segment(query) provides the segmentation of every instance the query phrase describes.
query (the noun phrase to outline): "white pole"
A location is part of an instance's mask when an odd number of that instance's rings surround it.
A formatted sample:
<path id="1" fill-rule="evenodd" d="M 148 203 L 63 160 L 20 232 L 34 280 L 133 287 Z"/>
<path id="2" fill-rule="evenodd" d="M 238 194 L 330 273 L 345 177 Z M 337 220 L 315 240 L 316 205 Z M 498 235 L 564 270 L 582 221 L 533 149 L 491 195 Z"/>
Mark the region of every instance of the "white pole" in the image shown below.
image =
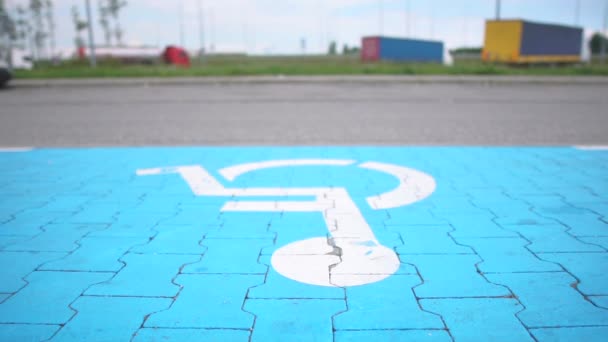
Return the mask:
<path id="1" fill-rule="evenodd" d="M 605 12 L 604 17 L 603 28 L 600 43 L 601 41 L 601 52 L 600 59 L 602 64 L 604 64 L 606 60 L 606 42 L 607 36 L 606 38 L 608 23 L 608 0 L 606 0 L 605 3 Z"/>
<path id="2" fill-rule="evenodd" d="M 496 0 L 496 20 L 500 20 L 501 18 L 501 0 Z"/>
<path id="3" fill-rule="evenodd" d="M 90 63 L 91 67 L 96 67 L 97 65 L 96 55 L 95 48 L 95 44 L 93 28 L 92 12 L 91 11 L 90 0 L 86 0 L 86 6 L 88 26 L 88 33 L 90 53 Z"/>
<path id="4" fill-rule="evenodd" d="M 384 11 L 383 0 L 379 0 L 379 4 L 378 2 L 379 8 L 379 35 L 383 35 L 384 27 Z"/>
<path id="5" fill-rule="evenodd" d="M 202 59 L 205 52 L 205 37 L 204 20 L 204 16 L 203 5 L 202 0 L 198 0 L 198 18 L 199 24 L 200 46 L 200 53 L 201 59 Z"/>

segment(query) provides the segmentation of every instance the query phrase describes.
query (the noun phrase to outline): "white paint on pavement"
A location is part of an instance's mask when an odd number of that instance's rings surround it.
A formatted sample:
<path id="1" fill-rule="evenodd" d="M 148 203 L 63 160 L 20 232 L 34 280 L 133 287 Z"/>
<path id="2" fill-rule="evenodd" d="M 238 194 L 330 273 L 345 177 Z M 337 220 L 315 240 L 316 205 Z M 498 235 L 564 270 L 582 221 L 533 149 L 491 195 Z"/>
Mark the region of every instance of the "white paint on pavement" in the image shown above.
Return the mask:
<path id="1" fill-rule="evenodd" d="M 0 147 L 0 153 L 18 153 L 29 152 L 35 149 L 31 147 Z"/>
<path id="2" fill-rule="evenodd" d="M 226 188 L 201 166 L 181 166 L 181 167 L 138 170 L 137 175 L 146 176 L 175 173 L 181 176 L 196 196 L 209 196 L 232 197 L 222 208 L 222 212 L 317 212 L 323 215 L 329 233 L 322 237 L 315 237 L 291 243 L 278 249 L 271 258 L 271 263 L 274 269 L 285 277 L 307 284 L 331 287 L 344 287 L 364 285 L 380 281 L 394 274 L 400 267 L 401 263 L 395 251 L 381 244 L 358 207 L 344 188 Z M 368 198 L 369 203 L 373 209 L 383 209 L 394 208 L 410 204 L 428 197 L 435 189 L 435 181 L 431 176 L 415 170 L 394 165 L 370 162 L 361 164 L 361 168 L 379 171 L 392 175 L 399 179 L 400 185 L 395 189 L 385 194 Z M 349 166 L 356 162 L 348 160 L 282 160 L 239 165 L 219 170 L 227 180 L 232 180 L 248 172 L 277 167 L 310 166 Z M 315 200 L 301 201 L 239 201 L 238 197 L 310 196 Z"/>
<path id="3" fill-rule="evenodd" d="M 587 146 L 575 146 L 575 148 L 579 150 L 590 151 L 608 151 L 608 145 L 589 145 Z"/>

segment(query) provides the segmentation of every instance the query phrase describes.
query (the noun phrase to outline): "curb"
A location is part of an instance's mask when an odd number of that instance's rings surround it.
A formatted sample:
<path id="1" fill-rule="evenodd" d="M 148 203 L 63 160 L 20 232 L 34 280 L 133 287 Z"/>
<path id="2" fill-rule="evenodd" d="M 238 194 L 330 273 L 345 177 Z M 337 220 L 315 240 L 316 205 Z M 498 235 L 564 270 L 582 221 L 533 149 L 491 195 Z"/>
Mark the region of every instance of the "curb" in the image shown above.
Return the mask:
<path id="1" fill-rule="evenodd" d="M 20 79 L 13 80 L 9 86 L 16 88 L 44 88 L 67 87 L 92 87 L 115 86 L 141 86 L 146 87 L 151 86 L 236 85 L 267 84 L 394 84 L 508 84 L 565 85 L 608 85 L 608 77 L 598 76 L 578 76 L 574 77 L 564 76 L 435 76 L 250 76 L 245 77 L 201 77 L 167 78 L 94 78 L 72 79 L 34 79 L 30 80 Z"/>

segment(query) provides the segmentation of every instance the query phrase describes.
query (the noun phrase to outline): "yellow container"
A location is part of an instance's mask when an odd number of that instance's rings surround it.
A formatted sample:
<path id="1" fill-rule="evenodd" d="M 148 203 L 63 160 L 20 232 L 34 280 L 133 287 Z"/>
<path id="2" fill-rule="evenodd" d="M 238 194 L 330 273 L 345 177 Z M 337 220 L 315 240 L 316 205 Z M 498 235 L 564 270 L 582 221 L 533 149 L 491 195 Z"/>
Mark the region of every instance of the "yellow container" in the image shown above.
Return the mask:
<path id="1" fill-rule="evenodd" d="M 582 35 L 582 29 L 568 26 L 537 23 L 520 20 L 491 20 L 486 22 L 484 46 L 482 53 L 482 60 L 486 62 L 496 62 L 520 64 L 529 63 L 575 63 L 581 61 Z"/>

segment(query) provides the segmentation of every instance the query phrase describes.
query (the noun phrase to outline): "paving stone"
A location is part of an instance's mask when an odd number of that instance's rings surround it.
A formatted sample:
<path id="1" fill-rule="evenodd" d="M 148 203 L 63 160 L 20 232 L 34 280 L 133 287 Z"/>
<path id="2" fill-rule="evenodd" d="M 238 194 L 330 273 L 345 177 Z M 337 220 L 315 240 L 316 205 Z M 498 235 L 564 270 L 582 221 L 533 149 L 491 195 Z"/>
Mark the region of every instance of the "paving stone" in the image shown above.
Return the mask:
<path id="1" fill-rule="evenodd" d="M 201 256 L 189 255 L 160 255 L 154 254 L 150 255 L 146 254 L 142 255 L 129 253 L 120 259 L 127 264 L 114 278 L 107 282 L 93 286 L 86 291 L 85 295 L 114 296 L 160 297 L 174 297 L 179 292 L 179 286 L 172 283 L 172 279 L 179 273 L 181 268 L 185 265 L 197 262 Z"/>
<path id="2" fill-rule="evenodd" d="M 275 233 L 271 232 L 270 229 L 271 222 L 278 217 L 278 213 L 251 213 L 247 212 L 243 213 L 237 212 L 223 212 L 220 218 L 221 222 L 221 230 L 213 231 L 206 235 L 207 238 L 214 239 L 260 239 L 269 238 L 273 239 L 275 237 Z"/>
<path id="3" fill-rule="evenodd" d="M 145 316 L 151 313 L 165 309 L 171 304 L 172 299 L 150 298 L 127 298 L 105 297 L 80 297 L 72 306 L 77 312 L 76 316 L 59 331 L 52 341 L 122 341 L 128 341 L 138 330 L 144 321 Z"/>
<path id="4" fill-rule="evenodd" d="M 427 210 L 422 209 L 414 210 L 406 207 L 389 210 L 389 214 L 390 218 L 385 221 L 385 226 L 396 226 L 419 225 L 428 225 L 439 226 L 447 224 L 446 220 L 434 216 Z"/>
<path id="5" fill-rule="evenodd" d="M 441 329 L 445 328 L 439 316 L 422 310 L 419 306 L 413 293 L 412 288 L 422 283 L 417 275 L 400 275 L 388 278 L 383 281 L 363 286 L 346 288 L 348 311 L 341 313 L 334 318 L 334 329 L 339 330 L 370 330 Z"/>
<path id="6" fill-rule="evenodd" d="M 5 293 L 0 293 L 0 303 L 1 303 L 5 300 L 11 296 L 11 294 Z"/>
<path id="7" fill-rule="evenodd" d="M 254 316 L 241 310 L 249 288 L 264 282 L 264 275 L 219 275 L 197 274 L 195 275 L 179 275 L 175 282 L 183 286 L 182 290 L 172 306 L 168 310 L 152 314 L 146 323 L 144 327 L 155 328 L 203 328 L 226 329 L 251 329 L 254 321 Z"/>
<path id="8" fill-rule="evenodd" d="M 0 283 L 0 293 L 14 293 L 27 284 L 23 279 L 26 276 L 42 264 L 51 260 L 59 259 L 65 256 L 67 253 L 39 252 L 12 252 L 4 251 L 0 253 L 0 279 L 3 279 Z"/>
<path id="9" fill-rule="evenodd" d="M 511 231 L 502 228 L 495 223 L 493 215 L 487 214 L 481 215 L 455 215 L 450 217 L 448 221 L 454 230 L 451 234 L 454 238 L 461 237 L 514 237 L 518 235 Z"/>
<path id="10" fill-rule="evenodd" d="M 215 225 L 220 224 L 220 212 L 218 206 L 199 206 L 192 208 L 192 207 L 186 210 L 179 210 L 176 214 L 162 220 L 161 223 L 165 225 L 190 225 L 194 224 Z"/>
<path id="11" fill-rule="evenodd" d="M 0 305 L 0 323 L 58 324 L 62 324 L 66 322 L 74 315 L 74 311 L 69 308 L 70 304 L 90 286 L 109 279 L 112 274 L 102 273 L 68 272 L 35 272 L 26 277 L 28 285 Z"/>
<path id="12" fill-rule="evenodd" d="M 599 342 L 604 341 L 606 336 L 608 336 L 608 326 L 604 326 L 600 327 L 574 327 L 570 328 L 566 327 L 539 329 L 530 329 L 530 331 L 539 342 L 559 342 L 582 341 L 591 341 L 589 342 L 597 341 Z"/>
<path id="13" fill-rule="evenodd" d="M 584 213 L 586 214 L 570 215 L 555 215 L 552 217 L 558 220 L 569 228 L 569 233 L 578 237 L 608 237 L 608 223 L 601 220 L 601 218 L 597 216 Z"/>
<path id="14" fill-rule="evenodd" d="M 540 216 L 530 211 L 525 212 L 513 213 L 513 215 L 503 217 L 499 217 L 494 220 L 497 224 L 507 230 L 513 228 L 510 226 L 554 226 L 560 223 L 556 221 L 557 220 Z"/>
<path id="15" fill-rule="evenodd" d="M 189 342 L 212 341 L 221 341 L 248 342 L 251 334 L 250 330 L 236 330 L 214 329 L 175 329 L 153 328 L 145 328 L 139 330 L 133 341 L 138 342 L 160 341 L 167 342 Z"/>
<path id="16" fill-rule="evenodd" d="M 93 231 L 106 229 L 108 226 L 100 225 L 83 225 L 61 224 L 52 224 L 42 227 L 41 233 L 31 239 L 17 243 L 5 248 L 5 250 L 12 251 L 28 251 L 51 252 L 69 252 L 73 251 L 79 247 L 77 243 L 82 237 Z"/>
<path id="17" fill-rule="evenodd" d="M 424 282 L 421 286 L 415 288 L 414 290 L 418 298 L 486 297 L 493 296 L 507 296 L 511 293 L 504 287 L 492 284 L 485 280 L 476 270 L 475 265 L 482 261 L 477 255 L 399 255 L 403 263 L 410 263 L 416 266 Z"/>
<path id="18" fill-rule="evenodd" d="M 608 296 L 593 296 L 591 297 L 588 298 L 596 305 L 602 308 L 608 309 Z"/>
<path id="19" fill-rule="evenodd" d="M 119 260 L 130 248 L 140 244 L 146 243 L 148 239 L 136 238 L 124 238 L 120 239 L 106 238 L 91 238 L 87 237 L 79 241 L 80 247 L 72 253 L 61 259 L 44 264 L 39 268 L 42 270 L 67 271 L 76 271 L 117 272 L 124 266 Z"/>
<path id="20" fill-rule="evenodd" d="M 275 271 L 274 268 L 270 267 L 266 276 L 266 281 L 258 286 L 251 288 L 248 294 L 248 298 L 253 299 L 344 299 L 344 289 L 336 287 L 329 287 L 315 286 L 302 283 L 289 279 Z M 260 259 L 263 264 L 270 265 L 270 257 L 266 256 Z M 336 256 L 336 261 L 340 260 Z M 329 268 L 328 270 L 328 279 L 329 277 Z"/>
<path id="21" fill-rule="evenodd" d="M 539 272 L 562 271 L 562 268 L 556 264 L 542 260 L 537 257 L 526 248 L 529 242 L 521 238 L 457 238 L 456 240 L 461 243 L 472 247 L 484 261 L 478 266 L 481 271 L 485 273 L 506 273 L 529 272 Z"/>
<path id="22" fill-rule="evenodd" d="M 608 237 L 579 237 L 578 239 L 583 242 L 585 243 L 598 245 L 604 248 L 604 249 L 608 249 Z"/>
<path id="23" fill-rule="evenodd" d="M 446 330 L 372 330 L 350 331 L 342 331 L 338 330 L 334 334 L 336 342 L 348 341 L 351 342 L 384 341 L 398 342 L 399 341 L 434 341 L 445 342 L 452 341 L 452 339 Z"/>
<path id="24" fill-rule="evenodd" d="M 115 221 L 119 212 L 124 209 L 121 205 L 116 203 L 114 204 L 107 204 L 87 205 L 85 209 L 62 220 L 61 223 L 90 224 L 110 224 Z"/>
<path id="25" fill-rule="evenodd" d="M 397 247 L 396 251 L 400 254 L 473 254 L 471 248 L 457 244 L 448 234 L 453 230 L 448 226 L 417 226 L 403 227 L 393 226 L 389 229 L 399 232 L 403 241 L 403 245 Z"/>
<path id="26" fill-rule="evenodd" d="M 608 295 L 608 253 L 560 253 L 558 254 L 542 254 L 543 259 L 561 264 L 565 269 L 579 279 L 580 283 L 577 287 L 583 294 L 596 296 L 599 295 Z"/>
<path id="27" fill-rule="evenodd" d="M 265 275 L 268 269 L 266 265 L 257 263 L 262 249 L 273 244 L 273 240 L 269 239 L 204 239 L 203 244 L 207 249 L 202 259 L 198 262 L 188 265 L 184 268 L 183 273 L 227 274 L 256 274 Z"/>
<path id="28" fill-rule="evenodd" d="M 194 254 L 203 254 L 206 249 L 200 243 L 204 236 L 209 230 L 197 225 L 170 226 L 162 224 L 154 228 L 158 233 L 150 242 L 144 245 L 134 247 L 131 251 L 139 253 L 155 253 Z"/>
<path id="29" fill-rule="evenodd" d="M 517 319 L 516 314 L 525 308 L 514 299 L 502 298 L 465 298 L 461 299 L 435 299 L 421 300 L 420 304 L 423 309 L 439 314 L 445 321 L 452 335 L 456 341 L 534 341 L 523 325 Z"/>
<path id="30" fill-rule="evenodd" d="M 29 210 L 14 216 L 13 219 L 0 225 L 0 235 L 25 236 L 34 237 L 42 232 L 41 227 L 50 223 L 60 215 L 38 210 Z"/>
<path id="31" fill-rule="evenodd" d="M 332 341 L 332 316 L 341 311 L 346 310 L 346 306 L 344 300 L 327 299 L 323 300 L 314 299 L 302 300 L 262 300 L 248 299 L 245 303 L 244 309 L 256 315 L 255 329 L 252 334 L 252 341 L 268 341 L 272 340 L 281 341 Z"/>
<path id="32" fill-rule="evenodd" d="M 275 250 L 293 242 L 323 236 L 329 236 L 329 231 L 322 213 L 284 213 L 281 217 L 272 221 L 269 230 L 276 234 L 276 245 L 264 248 L 262 253 L 266 255 L 274 253 Z"/>
<path id="33" fill-rule="evenodd" d="M 53 336 L 60 327 L 59 325 L 45 325 L 23 324 L 0 324 L 0 341 L 38 342 L 47 340 Z"/>
<path id="34" fill-rule="evenodd" d="M 532 252 L 537 253 L 568 252 L 602 252 L 606 250 L 598 246 L 585 243 L 573 237 L 566 233 L 567 227 L 559 225 L 547 226 L 534 226 L 520 225 L 518 226 L 509 226 L 509 228 L 520 233 L 520 234 L 533 243 L 528 247 Z"/>
<path id="35" fill-rule="evenodd" d="M 576 279 L 563 272 L 555 273 L 533 273 L 491 274 L 487 276 L 491 281 L 508 286 L 527 309 L 517 315 L 528 328 L 542 327 L 557 327 L 580 326 L 608 325 L 608 310 L 597 308 L 583 298 L 572 286 L 576 283 Z"/>
<path id="36" fill-rule="evenodd" d="M 33 237 L 23 236 L 4 236 L 0 235 L 0 251 L 5 250 L 5 248 L 24 241 L 30 240 Z"/>

